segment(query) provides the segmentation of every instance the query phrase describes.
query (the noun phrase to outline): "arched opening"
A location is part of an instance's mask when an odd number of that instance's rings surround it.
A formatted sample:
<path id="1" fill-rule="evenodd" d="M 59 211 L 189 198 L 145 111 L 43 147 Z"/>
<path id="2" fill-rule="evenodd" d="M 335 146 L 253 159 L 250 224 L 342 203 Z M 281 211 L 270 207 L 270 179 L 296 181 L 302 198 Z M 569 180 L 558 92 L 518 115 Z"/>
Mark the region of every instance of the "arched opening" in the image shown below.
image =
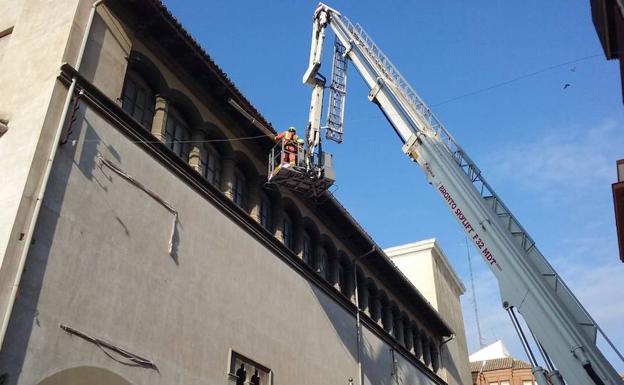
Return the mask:
<path id="1" fill-rule="evenodd" d="M 273 217 L 272 212 L 272 205 L 271 200 L 268 195 L 266 191 L 261 191 L 259 199 L 259 223 L 267 230 L 271 232 L 272 230 Z"/>
<path id="2" fill-rule="evenodd" d="M 382 312 L 381 313 L 382 326 L 386 332 L 391 333 L 393 329 L 393 314 L 391 305 L 385 292 L 380 290 L 380 299 Z"/>
<path id="3" fill-rule="evenodd" d="M 369 315 L 369 304 L 368 279 L 361 268 L 358 266 L 356 266 L 357 289 L 358 301 L 359 309 Z"/>
<path id="4" fill-rule="evenodd" d="M 421 360 L 422 358 L 422 346 L 420 334 L 420 330 L 416 324 L 412 323 L 413 346 L 414 354 L 417 359 Z"/>
<path id="5" fill-rule="evenodd" d="M 82 366 L 77 368 L 65 369 L 47 377 L 38 383 L 38 385 L 83 385 L 87 384 L 108 385 L 132 385 L 131 383 L 119 375 L 106 369 L 96 367 Z"/>
<path id="6" fill-rule="evenodd" d="M 422 348 L 422 360 L 425 365 L 428 366 L 431 364 L 431 352 L 429 344 L 429 340 L 427 336 L 426 336 L 424 332 L 421 332 L 421 339 L 420 337 Z"/>
<path id="7" fill-rule="evenodd" d="M 397 305 L 393 304 L 392 308 L 393 320 L 393 330 L 392 334 L 395 339 L 401 344 L 403 343 L 403 324 L 402 315 Z"/>
<path id="8" fill-rule="evenodd" d="M 377 287 L 372 279 L 369 279 L 368 285 L 369 297 L 369 313 L 372 320 L 376 322 L 379 322 L 381 315 L 381 307 L 379 293 Z"/>
<path id="9" fill-rule="evenodd" d="M 128 68 L 125 78 L 121 96 L 122 108 L 147 130 L 151 132 L 156 103 L 156 95 L 165 92 L 168 88 L 163 76 L 155 65 L 143 54 L 133 51 L 130 55 L 128 61 Z"/>
<path id="10" fill-rule="evenodd" d="M 282 226 L 281 231 L 284 245 L 291 250 L 295 249 L 294 248 L 294 224 L 292 219 L 289 213 L 285 212 L 282 218 Z"/>
<path id="11" fill-rule="evenodd" d="M 412 327 L 412 323 L 406 313 L 403 313 L 402 319 L 403 321 L 403 344 L 405 348 L 411 351 L 413 346 Z"/>
<path id="12" fill-rule="evenodd" d="M 282 222 L 280 227 L 283 243 L 292 251 L 296 254 L 299 253 L 299 246 L 301 242 L 301 227 L 302 223 L 301 215 L 297 208 L 296 204 L 291 200 L 287 198 L 282 200 L 283 206 Z"/>
<path id="13" fill-rule="evenodd" d="M 308 217 L 304 217 L 302 220 L 301 247 L 301 256 L 305 263 L 316 271 L 318 271 L 319 247 L 319 232 L 315 223 Z"/>
<path id="14" fill-rule="evenodd" d="M 152 124 L 155 110 L 155 91 L 140 73 L 131 69 L 127 71 L 122 94 L 122 109 L 130 115 L 147 130 L 151 131 Z"/>
<path id="15" fill-rule="evenodd" d="M 232 180 L 232 199 L 235 204 L 239 207 L 247 211 L 247 204 L 248 182 L 247 178 L 244 172 L 237 165 L 234 169 Z"/>
<path id="16" fill-rule="evenodd" d="M 439 349 L 437 345 L 433 339 L 430 339 L 429 344 L 430 348 L 431 366 L 433 371 L 436 372 L 439 370 L 440 364 Z"/>
<path id="17" fill-rule="evenodd" d="M 353 266 L 349 257 L 342 251 L 338 253 L 339 258 L 338 271 L 338 280 L 341 293 L 346 297 L 351 300 L 353 292 Z"/>
<path id="18" fill-rule="evenodd" d="M 336 257 L 336 248 L 333 243 L 330 237 L 325 234 L 319 236 L 320 241 L 320 245 L 319 256 L 317 263 L 317 272 L 327 280 L 330 284 L 334 285 L 337 283 L 334 277 L 333 270 L 337 262 Z"/>

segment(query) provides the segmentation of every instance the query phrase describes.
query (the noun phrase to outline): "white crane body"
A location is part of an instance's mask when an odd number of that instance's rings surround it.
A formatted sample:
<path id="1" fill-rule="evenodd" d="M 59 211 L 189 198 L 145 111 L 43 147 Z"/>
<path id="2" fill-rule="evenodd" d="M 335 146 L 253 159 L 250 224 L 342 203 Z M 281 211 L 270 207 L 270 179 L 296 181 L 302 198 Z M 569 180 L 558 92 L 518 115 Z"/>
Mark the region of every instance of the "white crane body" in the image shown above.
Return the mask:
<path id="1" fill-rule="evenodd" d="M 353 64 L 369 88 L 369 100 L 378 105 L 404 144 L 403 151 L 423 169 L 429 182 L 438 193 L 497 278 L 504 307 L 520 312 L 532 332 L 568 385 L 601 384 L 624 385 L 623 381 L 596 345 L 597 332 L 602 332 L 598 326 L 536 247 L 532 240 L 482 176 L 480 171 L 382 52 L 358 25 L 354 25 L 337 11 L 321 3 L 314 13 L 313 32 L 309 65 L 302 82 L 314 87 L 308 129 L 308 149 L 318 146 L 320 137 L 320 121 L 323 99 L 318 72 L 320 68 L 325 29 L 328 25 L 333 31 L 343 56 Z M 556 370 L 546 371 L 534 363 L 534 372 L 540 385 L 561 383 Z M 346 90 L 343 84 L 341 107 L 340 113 L 344 113 L 344 94 Z"/>

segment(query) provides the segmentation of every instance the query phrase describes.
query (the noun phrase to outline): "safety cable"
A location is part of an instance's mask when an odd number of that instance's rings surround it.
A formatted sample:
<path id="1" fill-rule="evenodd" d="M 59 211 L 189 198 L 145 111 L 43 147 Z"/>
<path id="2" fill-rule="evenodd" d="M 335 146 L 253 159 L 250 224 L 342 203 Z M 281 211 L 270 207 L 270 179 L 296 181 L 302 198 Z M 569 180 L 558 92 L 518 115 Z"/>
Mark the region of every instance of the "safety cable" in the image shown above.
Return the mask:
<path id="1" fill-rule="evenodd" d="M 234 138 L 222 139 L 198 140 L 190 140 L 168 141 L 162 141 L 157 139 L 151 140 L 132 140 L 128 142 L 132 143 L 162 143 L 166 144 L 181 143 L 203 143 L 226 142 L 232 142 L 239 141 L 250 140 L 268 137 L 272 137 L 272 135 L 264 134 L 262 135 L 253 136 L 245 137 Z M 101 142 L 101 139 L 86 139 L 81 142 Z"/>

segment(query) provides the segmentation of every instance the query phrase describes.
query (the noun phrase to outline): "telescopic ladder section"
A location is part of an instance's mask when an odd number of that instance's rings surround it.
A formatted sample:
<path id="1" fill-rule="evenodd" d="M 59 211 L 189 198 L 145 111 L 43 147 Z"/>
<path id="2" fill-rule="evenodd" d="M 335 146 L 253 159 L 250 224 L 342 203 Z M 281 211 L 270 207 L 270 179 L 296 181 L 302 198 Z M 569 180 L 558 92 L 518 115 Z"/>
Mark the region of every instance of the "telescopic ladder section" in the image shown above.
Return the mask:
<path id="1" fill-rule="evenodd" d="M 343 138 L 343 131 L 344 111 L 346 95 L 347 67 L 347 60 L 345 56 L 346 48 L 336 39 L 334 46 L 334 51 L 332 71 L 332 80 L 330 86 L 329 105 L 327 117 L 326 138 L 341 144 Z"/>
<path id="2" fill-rule="evenodd" d="M 370 89 L 369 99 L 378 105 L 404 143 L 403 150 L 425 171 L 428 181 L 432 184 L 475 245 L 498 280 L 504 308 L 518 310 L 539 342 L 569 385 L 598 384 L 624 384 L 620 377 L 596 345 L 596 336 L 599 331 L 617 354 L 621 356 L 592 318 L 537 248 L 535 243 L 484 178 L 479 169 L 386 56 L 359 25 L 355 25 L 335 10 L 322 4 L 316 9 L 314 29 L 322 31 L 329 24 L 339 43 L 345 47 L 343 56 L 351 61 Z M 320 53 L 311 60 L 303 82 L 320 68 Z M 534 372 L 544 378 L 543 368 L 535 367 Z M 322 42 L 313 42 L 312 46 L 317 53 Z M 344 113 L 344 100 L 340 114 Z"/>

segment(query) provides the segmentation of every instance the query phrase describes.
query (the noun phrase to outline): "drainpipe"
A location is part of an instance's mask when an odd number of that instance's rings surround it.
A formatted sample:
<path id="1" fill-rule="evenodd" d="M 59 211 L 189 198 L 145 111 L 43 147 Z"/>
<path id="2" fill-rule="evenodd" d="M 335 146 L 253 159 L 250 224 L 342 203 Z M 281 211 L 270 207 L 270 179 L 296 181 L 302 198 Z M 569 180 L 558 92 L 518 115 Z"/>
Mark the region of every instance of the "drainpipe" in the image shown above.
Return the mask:
<path id="1" fill-rule="evenodd" d="M 356 311 L 356 335 L 357 353 L 358 377 L 358 385 L 363 385 L 363 371 L 361 361 L 361 347 L 362 343 L 361 322 L 360 314 L 361 312 L 359 305 L 359 297 L 357 275 L 357 262 L 362 258 L 367 256 L 377 250 L 377 248 L 374 244 L 373 247 L 367 252 L 359 256 L 354 259 L 353 269 L 354 279 L 354 288 Z"/>
<path id="2" fill-rule="evenodd" d="M 17 292 L 26 260 L 30 247 L 35 227 L 43 200 L 55 157 L 59 146 L 60 140 L 77 82 L 77 77 L 74 76 L 69 87 L 62 113 L 52 144 L 51 150 L 45 166 L 45 170 L 38 187 L 38 191 L 32 216 L 27 229 L 24 240 L 24 246 L 20 255 L 15 279 L 11 287 L 8 305 L 5 310 L 0 331 L 0 347 L 2 346 L 16 297 Z M 87 43 L 89 34 L 95 15 L 97 7 L 106 0 L 98 0 L 93 3 L 85 29 L 78 55 L 75 70 L 79 72 Z"/>

